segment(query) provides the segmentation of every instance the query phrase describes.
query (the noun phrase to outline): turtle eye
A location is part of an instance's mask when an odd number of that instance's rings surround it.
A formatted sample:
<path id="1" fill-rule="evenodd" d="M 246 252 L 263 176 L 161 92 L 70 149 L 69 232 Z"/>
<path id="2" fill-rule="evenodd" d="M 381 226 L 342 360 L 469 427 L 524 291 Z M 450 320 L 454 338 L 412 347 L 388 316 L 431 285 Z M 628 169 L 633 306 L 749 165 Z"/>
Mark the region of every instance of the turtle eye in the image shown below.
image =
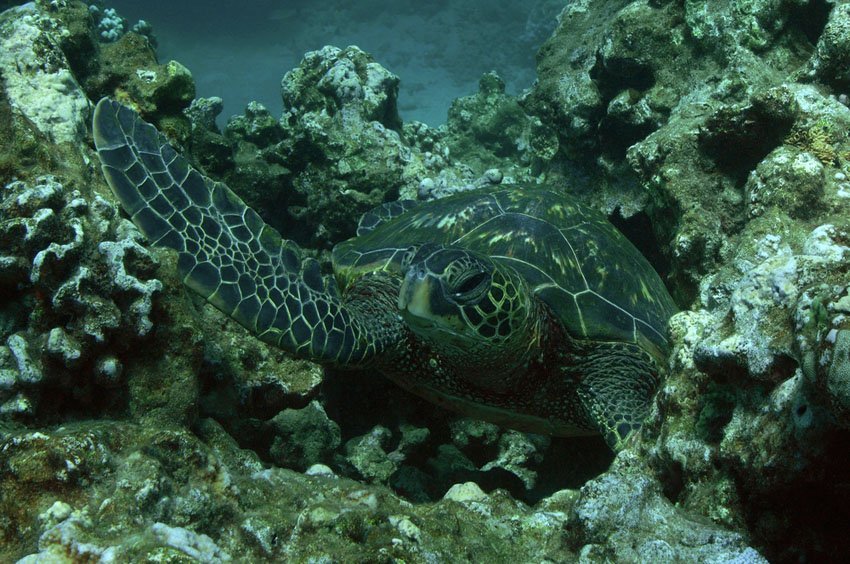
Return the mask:
<path id="1" fill-rule="evenodd" d="M 459 301 L 467 302 L 471 302 L 480 298 L 489 285 L 490 277 L 488 273 L 479 271 L 461 281 L 452 294 L 453 298 Z"/>

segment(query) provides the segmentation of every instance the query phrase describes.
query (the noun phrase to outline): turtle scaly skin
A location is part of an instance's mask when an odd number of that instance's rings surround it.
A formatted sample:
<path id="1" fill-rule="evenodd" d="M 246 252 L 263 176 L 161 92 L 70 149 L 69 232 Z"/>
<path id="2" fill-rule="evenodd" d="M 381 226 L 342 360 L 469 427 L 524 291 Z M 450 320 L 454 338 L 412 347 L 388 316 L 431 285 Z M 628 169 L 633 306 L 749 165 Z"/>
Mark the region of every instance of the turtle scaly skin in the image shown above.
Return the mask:
<path id="1" fill-rule="evenodd" d="M 431 203 L 393 202 L 363 216 L 356 238 L 338 245 L 333 252 L 334 277 L 322 276 L 315 260 L 300 260 L 294 243 L 284 240 L 225 185 L 198 174 L 168 143 L 164 137 L 126 106 L 104 98 L 94 110 L 93 133 L 105 178 L 127 213 L 152 244 L 177 250 L 177 266 L 185 284 L 260 338 L 298 357 L 343 368 L 374 367 L 411 392 L 463 413 L 522 430 L 561 436 L 601 433 L 612 448 L 620 448 L 645 418 L 658 384 L 668 346 L 665 325 L 675 308 L 660 279 L 634 247 L 600 214 L 567 201 L 556 192 L 534 187 L 511 187 L 488 192 L 469 192 Z"/>

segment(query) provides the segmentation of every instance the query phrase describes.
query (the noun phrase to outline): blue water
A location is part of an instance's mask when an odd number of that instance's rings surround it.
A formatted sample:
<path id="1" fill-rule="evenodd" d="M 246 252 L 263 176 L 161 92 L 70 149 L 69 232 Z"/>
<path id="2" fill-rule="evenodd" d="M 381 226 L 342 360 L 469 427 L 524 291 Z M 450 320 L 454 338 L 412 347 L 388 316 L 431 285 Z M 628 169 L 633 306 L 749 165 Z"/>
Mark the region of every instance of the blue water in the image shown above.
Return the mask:
<path id="1" fill-rule="evenodd" d="M 339 0 L 326 2 L 254 0 L 239 2 L 220 0 L 180 0 L 140 2 L 136 0 L 106 0 L 106 7 L 114 7 L 132 24 L 142 18 L 152 24 L 159 43 L 158 54 L 162 62 L 175 58 L 190 68 L 196 81 L 199 96 L 221 96 L 225 103 L 224 117 L 240 112 L 249 101 L 258 100 L 276 114 L 282 110 L 278 86 L 285 72 L 296 66 L 305 52 L 330 44 L 338 46 L 356 45 L 373 55 L 378 62 L 401 78 L 399 105 L 403 120 L 419 120 L 435 126 L 444 122 L 451 99 L 476 92 L 478 80 L 483 73 L 495 69 L 505 81 L 510 93 L 517 93 L 530 86 L 535 78 L 533 54 L 555 27 L 555 17 L 567 0 L 532 0 L 524 3 L 513 0 L 424 1 L 419 0 L 343 2 Z"/>

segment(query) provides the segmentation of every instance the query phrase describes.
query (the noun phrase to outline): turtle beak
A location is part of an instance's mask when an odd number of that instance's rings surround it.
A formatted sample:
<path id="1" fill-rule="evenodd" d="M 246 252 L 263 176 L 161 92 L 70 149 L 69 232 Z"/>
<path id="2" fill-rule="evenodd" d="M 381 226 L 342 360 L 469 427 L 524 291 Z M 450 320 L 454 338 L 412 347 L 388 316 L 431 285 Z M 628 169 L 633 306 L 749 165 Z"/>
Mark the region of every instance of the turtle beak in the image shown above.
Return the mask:
<path id="1" fill-rule="evenodd" d="M 410 268 L 404 278 L 399 293 L 398 302 L 398 306 L 401 311 L 416 317 L 425 318 L 430 317 L 429 296 L 431 292 L 431 286 L 434 282 L 433 278 L 428 276 L 424 269 Z"/>

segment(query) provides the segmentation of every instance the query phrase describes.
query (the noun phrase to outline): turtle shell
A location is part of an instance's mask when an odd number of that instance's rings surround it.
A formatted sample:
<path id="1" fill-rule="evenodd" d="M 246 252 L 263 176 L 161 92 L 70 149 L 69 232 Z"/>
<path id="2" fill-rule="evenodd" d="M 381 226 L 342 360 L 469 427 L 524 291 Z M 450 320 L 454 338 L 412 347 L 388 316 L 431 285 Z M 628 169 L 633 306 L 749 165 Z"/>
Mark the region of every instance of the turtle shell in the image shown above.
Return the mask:
<path id="1" fill-rule="evenodd" d="M 495 190 L 476 190 L 421 204 L 394 218 L 392 213 L 381 214 L 357 237 L 337 245 L 333 253 L 334 269 L 342 287 L 366 273 L 382 271 L 400 275 L 403 258 L 410 248 L 426 243 L 440 243 L 467 249 L 488 256 L 492 261 L 510 266 L 525 278 L 533 291 L 551 310 L 574 338 L 605 341 L 634 342 L 659 358 L 667 351 L 666 325 L 676 306 L 658 275 L 637 249 L 599 212 L 570 201 L 562 194 L 540 187 L 511 186 Z"/>

